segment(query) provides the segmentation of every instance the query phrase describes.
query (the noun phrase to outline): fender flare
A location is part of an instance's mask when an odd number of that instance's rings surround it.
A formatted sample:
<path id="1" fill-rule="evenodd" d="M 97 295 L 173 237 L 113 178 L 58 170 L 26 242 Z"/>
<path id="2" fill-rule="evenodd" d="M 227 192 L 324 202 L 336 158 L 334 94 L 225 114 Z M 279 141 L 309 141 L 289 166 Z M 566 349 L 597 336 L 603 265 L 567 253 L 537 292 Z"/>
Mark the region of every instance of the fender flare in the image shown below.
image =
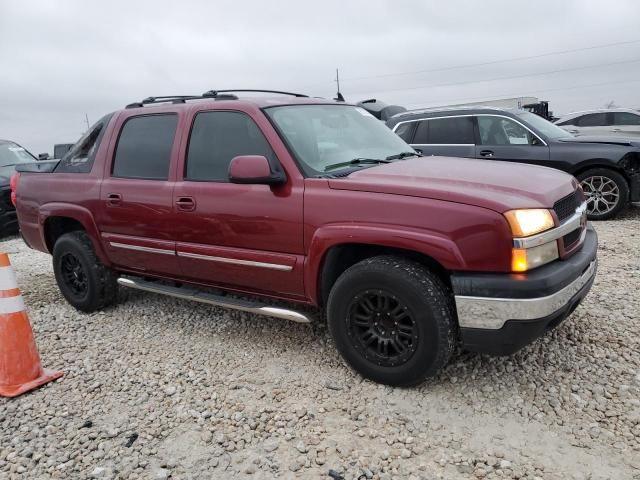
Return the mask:
<path id="1" fill-rule="evenodd" d="M 99 231 L 91 211 L 82 206 L 65 203 L 52 202 L 40 206 L 38 219 L 42 238 L 42 244 L 47 246 L 45 226 L 47 220 L 52 217 L 66 217 L 78 221 L 83 227 L 93 242 L 96 255 L 105 266 L 109 266 L 111 264 L 104 250 Z"/>
<path id="2" fill-rule="evenodd" d="M 408 250 L 429 256 L 447 270 L 465 270 L 466 263 L 457 245 L 449 238 L 439 233 L 420 229 L 414 229 L 392 225 L 373 225 L 331 224 L 316 230 L 310 242 L 306 260 L 304 281 L 306 294 L 315 305 L 319 303 L 319 287 L 326 257 L 331 248 L 341 245 L 353 244 L 370 245 Z"/>

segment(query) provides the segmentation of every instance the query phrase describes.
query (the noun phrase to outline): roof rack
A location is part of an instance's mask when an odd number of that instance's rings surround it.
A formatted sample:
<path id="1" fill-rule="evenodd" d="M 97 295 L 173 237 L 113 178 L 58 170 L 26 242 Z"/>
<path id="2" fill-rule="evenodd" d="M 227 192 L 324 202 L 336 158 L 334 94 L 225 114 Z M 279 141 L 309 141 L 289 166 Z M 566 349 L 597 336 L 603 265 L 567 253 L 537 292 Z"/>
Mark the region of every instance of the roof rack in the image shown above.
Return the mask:
<path id="1" fill-rule="evenodd" d="M 144 99 L 140 102 L 129 103 L 125 108 L 139 108 L 149 104 L 164 103 L 184 103 L 188 100 L 203 99 L 228 100 L 237 100 L 238 96 L 234 95 L 233 92 L 250 92 L 269 93 L 294 96 L 297 97 L 308 97 L 308 95 L 297 93 L 288 92 L 273 90 L 247 89 L 228 89 L 224 90 L 210 90 L 200 95 L 183 95 L 161 96 L 151 96 Z"/>
<path id="2" fill-rule="evenodd" d="M 191 95 L 175 95 L 173 96 L 151 96 L 144 99 L 140 102 L 136 102 L 126 105 L 126 109 L 133 108 L 137 108 L 142 107 L 145 105 L 159 103 L 183 103 L 187 100 L 202 98 L 201 96 Z"/>
<path id="3" fill-rule="evenodd" d="M 308 95 L 297 93 L 282 91 L 273 90 L 251 89 L 227 89 L 225 90 L 210 90 L 204 93 L 201 97 L 208 98 L 214 98 L 218 97 L 220 93 L 244 92 L 259 93 L 271 93 L 284 95 L 288 95 L 298 97 L 306 97 L 307 99 Z"/>

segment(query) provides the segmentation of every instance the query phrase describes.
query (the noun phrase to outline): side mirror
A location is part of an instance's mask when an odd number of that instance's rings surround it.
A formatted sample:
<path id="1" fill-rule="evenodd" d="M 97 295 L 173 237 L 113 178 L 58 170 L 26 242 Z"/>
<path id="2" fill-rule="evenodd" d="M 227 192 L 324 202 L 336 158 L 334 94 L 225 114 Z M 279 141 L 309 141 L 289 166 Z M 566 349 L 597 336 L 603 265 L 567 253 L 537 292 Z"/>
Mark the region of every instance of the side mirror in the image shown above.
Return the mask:
<path id="1" fill-rule="evenodd" d="M 228 173 L 230 182 L 238 184 L 261 184 L 276 185 L 286 183 L 286 178 L 284 174 L 279 172 L 273 172 L 269 163 L 266 157 L 258 155 L 244 155 L 234 157 L 231 161 Z"/>
<path id="2" fill-rule="evenodd" d="M 39 161 L 48 160 L 49 158 L 49 154 L 47 153 L 39 153 L 38 155 L 38 159 Z"/>
<path id="3" fill-rule="evenodd" d="M 423 156 L 423 150 L 418 148 L 413 147 L 415 148 L 412 149 L 417 152 L 420 156 Z"/>

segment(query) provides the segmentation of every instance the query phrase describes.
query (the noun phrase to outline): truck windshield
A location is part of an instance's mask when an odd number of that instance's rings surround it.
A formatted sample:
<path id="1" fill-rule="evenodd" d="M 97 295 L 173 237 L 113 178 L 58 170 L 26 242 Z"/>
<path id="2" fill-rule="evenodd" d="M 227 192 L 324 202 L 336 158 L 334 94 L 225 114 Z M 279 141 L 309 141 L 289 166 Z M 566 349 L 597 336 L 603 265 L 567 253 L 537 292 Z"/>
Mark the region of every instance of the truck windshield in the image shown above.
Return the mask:
<path id="1" fill-rule="evenodd" d="M 37 161 L 37 159 L 24 148 L 12 142 L 8 142 L 4 143 L 0 143 L 0 167 L 15 165 L 20 163 L 24 163 Z"/>
<path id="2" fill-rule="evenodd" d="M 536 114 L 529 112 L 523 112 L 517 114 L 520 118 L 526 122 L 532 127 L 548 139 L 554 140 L 561 138 L 571 137 L 572 135 L 566 131 L 554 124 Z"/>
<path id="3" fill-rule="evenodd" d="M 294 105 L 265 108 L 267 115 L 271 118 L 299 161 L 306 176 L 312 176 L 343 168 L 361 168 L 374 166 L 378 164 L 411 156 L 413 149 L 381 122 L 362 108 L 348 105 Z"/>

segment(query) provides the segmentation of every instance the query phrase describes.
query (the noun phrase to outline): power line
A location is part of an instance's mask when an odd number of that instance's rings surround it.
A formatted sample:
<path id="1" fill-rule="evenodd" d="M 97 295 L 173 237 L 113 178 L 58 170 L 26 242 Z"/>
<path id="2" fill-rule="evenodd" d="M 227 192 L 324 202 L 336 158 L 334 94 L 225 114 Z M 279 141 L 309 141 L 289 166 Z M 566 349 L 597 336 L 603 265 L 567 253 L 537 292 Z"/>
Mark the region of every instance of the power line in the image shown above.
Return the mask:
<path id="1" fill-rule="evenodd" d="M 435 69 L 430 69 L 407 72 L 403 72 L 371 76 L 367 76 L 347 78 L 343 78 L 343 82 L 367 79 L 381 78 L 408 75 L 446 71 L 450 70 L 498 64 L 531 59 L 542 58 L 557 55 L 597 49 L 630 44 L 640 43 L 640 40 L 634 40 L 630 41 L 620 42 L 566 50 L 550 52 L 534 55 L 484 62 L 463 65 L 459 65 Z"/>
<path id="2" fill-rule="evenodd" d="M 373 92 L 377 93 L 382 92 L 396 92 L 422 89 L 427 88 L 432 88 L 454 86 L 496 81 L 510 79 L 515 79 L 539 76 L 565 72 L 594 68 L 598 68 L 624 64 L 635 63 L 640 62 L 640 59 L 632 59 L 634 60 L 629 60 L 586 66 L 552 70 L 544 72 L 509 76 L 496 77 L 488 79 L 466 81 L 451 83 L 444 83 L 402 88 L 394 89 L 379 89 L 366 91 L 363 93 L 368 93 Z M 353 94 L 359 94 L 358 92 Z"/>
<path id="3" fill-rule="evenodd" d="M 572 49 L 562 50 L 549 52 L 533 55 L 482 62 L 445 67 L 433 69 L 428 69 L 406 72 L 401 72 L 385 74 L 366 76 L 347 78 L 342 79 L 343 82 L 400 76 L 428 73 L 440 72 L 459 69 L 468 68 L 506 63 L 531 59 L 542 58 L 557 55 L 561 55 L 565 54 L 611 47 L 640 43 L 640 39 L 628 41 L 597 45 Z M 327 82 L 308 84 L 307 87 L 323 85 L 327 85 L 328 81 Z"/>
<path id="4" fill-rule="evenodd" d="M 461 104 L 467 102 L 492 101 L 507 98 L 523 97 L 530 96 L 533 94 L 553 92 L 595 87 L 634 83 L 639 83 L 640 79 L 623 81 L 613 82 L 606 82 L 600 83 L 557 88 L 547 89 L 533 90 L 525 94 L 521 92 L 505 94 L 499 97 L 489 98 L 478 98 L 480 97 L 460 99 L 450 101 L 446 101 L 442 104 Z M 424 107 L 424 103 L 420 104 L 411 104 L 406 107 L 408 108 L 431 108 L 429 107 Z"/>

